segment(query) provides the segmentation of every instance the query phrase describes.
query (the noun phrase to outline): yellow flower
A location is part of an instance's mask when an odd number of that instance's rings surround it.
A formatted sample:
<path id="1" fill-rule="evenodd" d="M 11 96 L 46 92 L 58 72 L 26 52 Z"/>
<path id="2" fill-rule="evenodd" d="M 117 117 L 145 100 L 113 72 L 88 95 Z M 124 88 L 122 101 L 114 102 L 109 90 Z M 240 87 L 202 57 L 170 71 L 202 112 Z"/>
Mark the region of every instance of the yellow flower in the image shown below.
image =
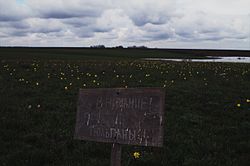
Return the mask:
<path id="1" fill-rule="evenodd" d="M 133 154 L 134 158 L 138 159 L 140 157 L 140 153 L 138 152 L 134 152 Z"/>
<path id="2" fill-rule="evenodd" d="M 66 90 L 68 90 L 68 87 L 66 86 L 63 88 Z"/>
<path id="3" fill-rule="evenodd" d="M 247 99 L 246 102 L 249 103 L 250 103 L 250 99 Z"/>
<path id="4" fill-rule="evenodd" d="M 240 107 L 242 105 L 239 103 L 238 102 L 237 107 Z"/>

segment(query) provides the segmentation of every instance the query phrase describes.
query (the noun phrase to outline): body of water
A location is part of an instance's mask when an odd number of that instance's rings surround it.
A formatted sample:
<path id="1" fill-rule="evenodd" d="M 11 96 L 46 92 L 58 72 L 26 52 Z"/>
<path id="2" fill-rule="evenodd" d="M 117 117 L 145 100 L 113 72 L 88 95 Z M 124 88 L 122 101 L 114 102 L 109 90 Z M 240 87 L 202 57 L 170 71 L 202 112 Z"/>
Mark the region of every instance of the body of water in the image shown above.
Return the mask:
<path id="1" fill-rule="evenodd" d="M 250 63 L 250 57 L 206 57 L 209 59 L 173 59 L 157 58 L 145 58 L 145 60 L 153 60 L 168 61 L 185 62 L 217 62 L 234 63 Z"/>

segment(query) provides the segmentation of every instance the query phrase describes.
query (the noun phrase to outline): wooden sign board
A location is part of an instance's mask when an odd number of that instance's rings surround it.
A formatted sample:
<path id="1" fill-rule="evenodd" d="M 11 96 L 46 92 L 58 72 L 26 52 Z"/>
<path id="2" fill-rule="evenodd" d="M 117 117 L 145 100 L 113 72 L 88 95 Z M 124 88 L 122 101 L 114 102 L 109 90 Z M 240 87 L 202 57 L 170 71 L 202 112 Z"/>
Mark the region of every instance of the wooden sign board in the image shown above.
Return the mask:
<path id="1" fill-rule="evenodd" d="M 107 89 L 80 89 L 79 94 L 75 134 L 76 139 L 93 141 L 102 142 L 123 144 L 160 147 L 163 146 L 163 133 L 165 92 L 163 88 L 109 88 Z"/>

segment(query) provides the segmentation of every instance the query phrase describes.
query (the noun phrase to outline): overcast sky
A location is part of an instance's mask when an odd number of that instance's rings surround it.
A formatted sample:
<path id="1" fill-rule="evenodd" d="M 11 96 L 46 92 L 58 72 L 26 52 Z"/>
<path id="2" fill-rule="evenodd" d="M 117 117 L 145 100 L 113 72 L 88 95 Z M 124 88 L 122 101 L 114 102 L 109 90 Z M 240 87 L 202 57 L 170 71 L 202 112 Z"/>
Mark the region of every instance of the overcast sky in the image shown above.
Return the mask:
<path id="1" fill-rule="evenodd" d="M 0 0 L 0 46 L 74 46 L 78 47 L 102 44 L 106 46 L 114 46 L 121 45 L 125 46 L 138 45 L 144 45 L 149 47 L 170 48 L 199 48 L 222 49 L 245 49 L 250 50 L 250 0 Z"/>

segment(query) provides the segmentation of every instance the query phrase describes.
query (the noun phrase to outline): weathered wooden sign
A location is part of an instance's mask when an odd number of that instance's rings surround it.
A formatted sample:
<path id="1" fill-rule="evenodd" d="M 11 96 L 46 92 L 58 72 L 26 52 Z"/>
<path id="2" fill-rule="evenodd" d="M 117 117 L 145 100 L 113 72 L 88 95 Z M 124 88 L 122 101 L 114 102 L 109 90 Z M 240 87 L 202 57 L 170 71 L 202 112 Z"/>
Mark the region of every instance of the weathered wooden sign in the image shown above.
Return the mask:
<path id="1" fill-rule="evenodd" d="M 135 145 L 160 147 L 163 146 L 163 125 L 165 94 L 164 89 L 160 88 L 111 88 L 109 89 L 81 89 L 79 93 L 77 116 L 75 132 L 75 138 L 77 139 L 93 141 Z"/>

